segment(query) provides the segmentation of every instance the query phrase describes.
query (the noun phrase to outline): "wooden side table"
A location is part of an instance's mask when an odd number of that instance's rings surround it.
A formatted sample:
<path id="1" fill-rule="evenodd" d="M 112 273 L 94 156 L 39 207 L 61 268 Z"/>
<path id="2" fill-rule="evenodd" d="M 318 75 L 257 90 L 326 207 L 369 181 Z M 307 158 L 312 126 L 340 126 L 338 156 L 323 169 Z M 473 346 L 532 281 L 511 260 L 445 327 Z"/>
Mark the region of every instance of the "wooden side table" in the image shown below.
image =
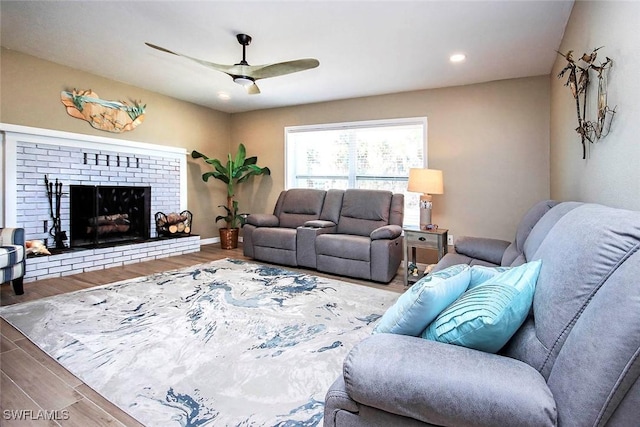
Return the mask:
<path id="1" fill-rule="evenodd" d="M 422 276 L 409 276 L 409 272 L 408 267 L 410 262 L 416 263 L 416 248 L 437 250 L 438 254 L 438 261 L 447 253 L 448 249 L 447 243 L 448 237 L 448 229 L 426 230 L 421 229 L 417 226 L 407 226 L 403 228 L 404 234 L 404 252 L 405 274 L 404 280 L 405 288 L 419 280 Z M 409 248 L 411 251 L 411 261 L 409 258 Z"/>

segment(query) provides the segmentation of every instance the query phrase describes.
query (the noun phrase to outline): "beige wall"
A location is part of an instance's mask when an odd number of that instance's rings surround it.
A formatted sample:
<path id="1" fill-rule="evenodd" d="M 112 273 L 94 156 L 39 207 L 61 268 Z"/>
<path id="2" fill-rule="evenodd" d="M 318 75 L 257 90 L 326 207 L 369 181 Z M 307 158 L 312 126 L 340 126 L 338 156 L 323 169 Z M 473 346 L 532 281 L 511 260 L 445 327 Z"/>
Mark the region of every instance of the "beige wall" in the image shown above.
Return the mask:
<path id="1" fill-rule="evenodd" d="M 445 194 L 434 198 L 434 222 L 451 230 L 455 236 L 470 235 L 512 239 L 517 223 L 525 211 L 536 202 L 549 197 L 549 76 L 541 76 L 450 88 L 412 92 L 235 114 L 231 116 L 232 144 L 244 143 L 250 155 L 257 155 L 261 166 L 269 166 L 273 172 L 271 181 L 246 186 L 240 193 L 240 204 L 253 212 L 270 212 L 280 191 L 284 188 L 284 127 L 289 126 L 388 118 L 427 116 L 428 120 L 428 167 L 444 170 Z"/>
<path id="2" fill-rule="evenodd" d="M 212 157 L 226 156 L 230 142 L 229 114 L 224 113 L 124 84 L 3 48 L 1 52 L 0 72 L 1 80 L 0 122 L 93 135 L 180 147 L 190 151 L 196 149 Z M 115 100 L 140 100 L 147 105 L 144 123 L 132 131 L 119 134 L 100 131 L 91 127 L 87 122 L 69 116 L 60 100 L 60 91 L 74 89 L 92 89 L 104 99 Z M 188 156 L 188 206 L 194 215 L 194 232 L 205 237 L 212 237 L 218 234 L 212 217 L 218 212 L 217 204 L 225 204 L 225 188 L 217 182 L 204 183 L 200 178 L 205 169 L 203 163 L 197 163 Z"/>
<path id="3" fill-rule="evenodd" d="M 640 132 L 640 81 L 638 74 L 640 59 L 638 28 L 640 24 L 640 2 L 624 2 L 576 1 L 560 49 L 561 53 L 573 49 L 575 57 L 603 45 L 599 53 L 601 59 L 608 55 L 614 61 L 609 76 L 608 104 L 617 110 L 609 135 L 598 142 L 590 145 L 586 160 L 582 160 L 582 151 L 579 137 L 574 130 L 577 126 L 575 102 L 568 88 L 564 86 L 565 80 L 556 78 L 557 74 L 567 64 L 563 57 L 558 57 L 551 75 L 551 196 L 556 199 L 594 202 L 636 210 L 640 210 L 640 145 L 638 136 Z M 597 86 L 592 82 L 590 94 L 595 95 Z"/>
<path id="4" fill-rule="evenodd" d="M 403 117 L 427 116 L 429 167 L 443 169 L 445 176 L 445 194 L 434 198 L 434 222 L 451 229 L 454 235 L 472 235 L 511 239 L 519 218 L 535 202 L 549 197 L 549 76 L 499 81 L 467 86 L 396 94 L 331 102 L 229 115 L 15 52 L 2 49 L 0 122 L 161 144 L 199 150 L 212 157 L 224 157 L 241 142 L 245 143 L 249 155 L 257 155 L 259 165 L 271 167 L 273 177 L 257 177 L 238 190 L 241 210 L 251 212 L 270 212 L 279 193 L 284 187 L 284 126 Z M 148 105 L 145 122 L 133 131 L 122 134 L 112 134 L 93 129 L 85 122 L 68 116 L 59 100 L 60 90 L 93 88 L 104 99 L 139 99 Z M 194 231 L 205 238 L 217 236 L 217 231 L 212 217 L 222 212 L 216 206 L 225 202 L 224 188 L 218 181 L 203 183 L 200 178 L 204 165 L 189 159 L 188 182 L 189 208 L 195 215 Z"/>

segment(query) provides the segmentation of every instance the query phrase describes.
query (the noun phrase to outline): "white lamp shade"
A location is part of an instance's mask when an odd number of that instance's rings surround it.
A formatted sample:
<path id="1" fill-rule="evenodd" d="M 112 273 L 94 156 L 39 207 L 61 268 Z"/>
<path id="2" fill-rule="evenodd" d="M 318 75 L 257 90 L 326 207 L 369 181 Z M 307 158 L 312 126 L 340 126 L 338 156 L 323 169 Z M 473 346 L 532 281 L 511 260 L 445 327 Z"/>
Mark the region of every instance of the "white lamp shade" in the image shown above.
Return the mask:
<path id="1" fill-rule="evenodd" d="M 441 170 L 429 169 L 411 168 L 410 170 L 407 191 L 412 192 L 416 192 L 426 194 L 443 194 L 443 174 Z"/>

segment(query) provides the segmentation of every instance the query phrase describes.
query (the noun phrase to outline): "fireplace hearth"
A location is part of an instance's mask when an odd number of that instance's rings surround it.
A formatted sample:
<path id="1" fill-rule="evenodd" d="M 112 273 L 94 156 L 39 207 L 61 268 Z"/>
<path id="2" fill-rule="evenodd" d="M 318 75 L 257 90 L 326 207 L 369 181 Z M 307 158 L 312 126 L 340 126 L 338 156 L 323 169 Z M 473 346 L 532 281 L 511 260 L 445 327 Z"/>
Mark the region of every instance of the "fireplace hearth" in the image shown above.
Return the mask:
<path id="1" fill-rule="evenodd" d="M 151 187 L 123 186 L 102 186 L 70 185 L 70 247 L 98 247 L 129 242 L 142 241 L 149 239 L 150 235 L 150 211 Z"/>

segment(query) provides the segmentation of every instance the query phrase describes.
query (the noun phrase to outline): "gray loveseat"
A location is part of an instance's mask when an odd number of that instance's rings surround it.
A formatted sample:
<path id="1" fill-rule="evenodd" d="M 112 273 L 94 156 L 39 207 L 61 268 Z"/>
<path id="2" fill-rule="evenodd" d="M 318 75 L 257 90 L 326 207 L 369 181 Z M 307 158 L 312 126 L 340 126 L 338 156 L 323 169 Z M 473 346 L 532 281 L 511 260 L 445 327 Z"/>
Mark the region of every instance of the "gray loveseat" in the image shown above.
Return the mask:
<path id="1" fill-rule="evenodd" d="M 476 426 L 639 426 L 640 419 L 640 212 L 617 209 L 595 204 L 564 202 L 554 206 L 540 217 L 521 244 L 522 253 L 515 253 L 514 265 L 533 260 L 542 260 L 531 311 L 528 318 L 498 355 L 409 336 L 382 334 L 372 335 L 355 346 L 345 359 L 343 373 L 326 394 L 324 426 L 387 426 L 391 425 Z M 488 256 L 479 250 L 468 262 Z M 452 262 L 453 256 L 441 261 L 443 265 Z"/>
<path id="2" fill-rule="evenodd" d="M 354 189 L 344 190 L 290 189 L 280 193 L 273 214 L 253 214 L 249 216 L 243 230 L 243 251 L 245 256 L 272 263 L 309 268 L 328 273 L 387 283 L 395 276 L 402 259 L 402 229 L 404 196 L 387 191 Z"/>

